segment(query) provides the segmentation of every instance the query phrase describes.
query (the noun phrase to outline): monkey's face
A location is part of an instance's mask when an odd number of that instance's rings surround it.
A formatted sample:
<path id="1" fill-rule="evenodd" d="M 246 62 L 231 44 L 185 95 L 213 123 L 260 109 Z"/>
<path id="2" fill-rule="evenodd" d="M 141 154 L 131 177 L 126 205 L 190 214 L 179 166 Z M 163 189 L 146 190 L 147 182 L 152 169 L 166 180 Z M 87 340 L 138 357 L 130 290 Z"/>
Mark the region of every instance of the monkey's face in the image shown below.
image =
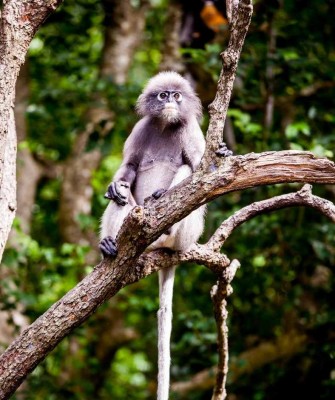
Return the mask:
<path id="1" fill-rule="evenodd" d="M 174 123 L 180 121 L 180 108 L 182 101 L 183 97 L 180 91 L 166 90 L 158 93 L 156 98 L 158 102 L 157 110 L 160 114 L 162 119 L 169 123 Z"/>
<path id="2" fill-rule="evenodd" d="M 148 83 L 139 97 L 136 106 L 139 115 L 157 118 L 166 123 L 175 123 L 182 122 L 186 123 L 190 118 L 195 117 L 200 120 L 202 113 L 201 106 L 201 102 L 187 80 L 177 73 L 170 71 L 162 72 L 150 79 Z"/>

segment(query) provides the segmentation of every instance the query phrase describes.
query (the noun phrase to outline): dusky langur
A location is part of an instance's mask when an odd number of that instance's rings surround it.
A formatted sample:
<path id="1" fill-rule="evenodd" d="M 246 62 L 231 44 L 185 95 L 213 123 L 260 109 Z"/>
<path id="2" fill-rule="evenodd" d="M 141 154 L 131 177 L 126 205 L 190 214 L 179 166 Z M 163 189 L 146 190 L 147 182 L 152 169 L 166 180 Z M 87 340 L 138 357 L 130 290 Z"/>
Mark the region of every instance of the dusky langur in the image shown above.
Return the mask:
<path id="1" fill-rule="evenodd" d="M 109 186 L 105 197 L 111 200 L 102 217 L 100 250 L 104 256 L 115 256 L 117 252 L 116 237 L 125 218 L 135 205 L 143 205 L 144 199 L 150 196 L 158 198 L 167 190 L 176 185 L 196 170 L 205 150 L 205 141 L 199 123 L 202 113 L 201 103 L 188 81 L 175 72 L 162 72 L 150 79 L 137 101 L 137 111 L 142 118 L 135 126 L 125 143 L 123 154 L 123 162 Z M 172 320 L 172 302 L 175 268 L 159 270 L 160 307 L 158 313 L 158 400 L 167 400 L 169 395 L 170 363 L 170 340 Z M 184 251 L 199 239 L 203 231 L 205 207 L 202 206 L 174 225 L 157 239 L 148 249 L 167 248 Z"/>

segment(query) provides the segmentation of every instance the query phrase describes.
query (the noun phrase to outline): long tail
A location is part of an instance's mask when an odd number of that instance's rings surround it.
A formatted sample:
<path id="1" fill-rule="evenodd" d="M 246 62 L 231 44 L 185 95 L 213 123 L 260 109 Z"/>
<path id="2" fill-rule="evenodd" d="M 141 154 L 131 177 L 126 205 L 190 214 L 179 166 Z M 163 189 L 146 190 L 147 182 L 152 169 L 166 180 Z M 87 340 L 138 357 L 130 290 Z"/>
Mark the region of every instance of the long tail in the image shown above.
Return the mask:
<path id="1" fill-rule="evenodd" d="M 158 381 L 157 400 L 168 400 L 169 396 L 170 372 L 170 341 L 172 326 L 172 303 L 175 272 L 176 267 L 159 270 L 159 297 L 160 307 L 158 313 Z"/>

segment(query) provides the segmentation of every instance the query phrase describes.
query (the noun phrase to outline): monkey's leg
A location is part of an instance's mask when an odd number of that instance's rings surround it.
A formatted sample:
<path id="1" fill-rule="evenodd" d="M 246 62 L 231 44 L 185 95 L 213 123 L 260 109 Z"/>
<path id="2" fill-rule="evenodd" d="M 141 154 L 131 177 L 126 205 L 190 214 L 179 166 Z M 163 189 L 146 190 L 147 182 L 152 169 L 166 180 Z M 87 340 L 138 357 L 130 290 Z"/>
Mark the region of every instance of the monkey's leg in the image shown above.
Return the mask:
<path id="1" fill-rule="evenodd" d="M 175 267 L 159 270 L 159 295 L 160 307 L 157 314 L 158 316 L 158 379 L 157 400 L 168 400 L 169 396 L 170 374 L 170 364 L 171 360 L 170 355 L 170 342 L 172 326 L 172 307 L 173 289 L 175 273 Z"/>
<path id="2" fill-rule="evenodd" d="M 107 194 L 111 191 L 110 188 L 117 189 L 113 196 L 118 196 L 122 201 L 113 199 L 108 205 L 102 217 L 100 237 L 101 239 L 99 247 L 104 257 L 109 256 L 117 256 L 117 246 L 115 240 L 124 220 L 130 211 L 136 204 L 130 191 L 129 184 L 121 182 L 113 182 L 109 187 Z"/>
<path id="3" fill-rule="evenodd" d="M 204 219 L 206 210 L 206 206 L 201 206 L 186 217 L 178 223 L 175 235 L 174 249 L 180 251 L 184 251 L 188 250 L 191 245 L 197 242 L 203 232 L 204 228 Z"/>

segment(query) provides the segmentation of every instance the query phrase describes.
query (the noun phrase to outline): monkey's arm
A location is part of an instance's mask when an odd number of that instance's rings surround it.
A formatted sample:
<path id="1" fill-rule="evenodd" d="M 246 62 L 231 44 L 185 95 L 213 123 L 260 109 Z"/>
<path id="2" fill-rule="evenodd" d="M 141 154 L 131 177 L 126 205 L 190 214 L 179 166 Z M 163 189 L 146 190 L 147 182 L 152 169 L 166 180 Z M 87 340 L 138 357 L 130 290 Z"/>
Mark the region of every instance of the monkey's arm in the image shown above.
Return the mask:
<path id="1" fill-rule="evenodd" d="M 141 119 L 135 126 L 125 143 L 123 154 L 123 161 L 120 167 L 114 176 L 112 181 L 107 190 L 105 197 L 116 202 L 119 205 L 123 206 L 129 203 L 134 203 L 131 193 L 131 188 L 136 178 L 138 168 L 140 159 L 140 146 L 139 139 L 145 123 L 145 119 Z M 122 189 L 124 187 L 130 188 L 128 197 L 125 197 Z"/>
<path id="2" fill-rule="evenodd" d="M 187 130 L 184 134 L 183 139 L 183 154 L 184 162 L 191 167 L 193 173 L 199 165 L 205 150 L 205 140 L 203 134 L 199 125 L 195 118 L 190 124 Z"/>
<path id="3" fill-rule="evenodd" d="M 105 194 L 104 197 L 110 200 L 114 200 L 117 204 L 123 206 L 128 204 L 128 196 L 126 197 L 123 193 L 122 187 L 129 189 L 130 188 L 136 177 L 137 168 L 137 164 L 133 162 L 124 162 L 116 173 Z M 128 195 L 131 195 L 130 191 Z"/>

